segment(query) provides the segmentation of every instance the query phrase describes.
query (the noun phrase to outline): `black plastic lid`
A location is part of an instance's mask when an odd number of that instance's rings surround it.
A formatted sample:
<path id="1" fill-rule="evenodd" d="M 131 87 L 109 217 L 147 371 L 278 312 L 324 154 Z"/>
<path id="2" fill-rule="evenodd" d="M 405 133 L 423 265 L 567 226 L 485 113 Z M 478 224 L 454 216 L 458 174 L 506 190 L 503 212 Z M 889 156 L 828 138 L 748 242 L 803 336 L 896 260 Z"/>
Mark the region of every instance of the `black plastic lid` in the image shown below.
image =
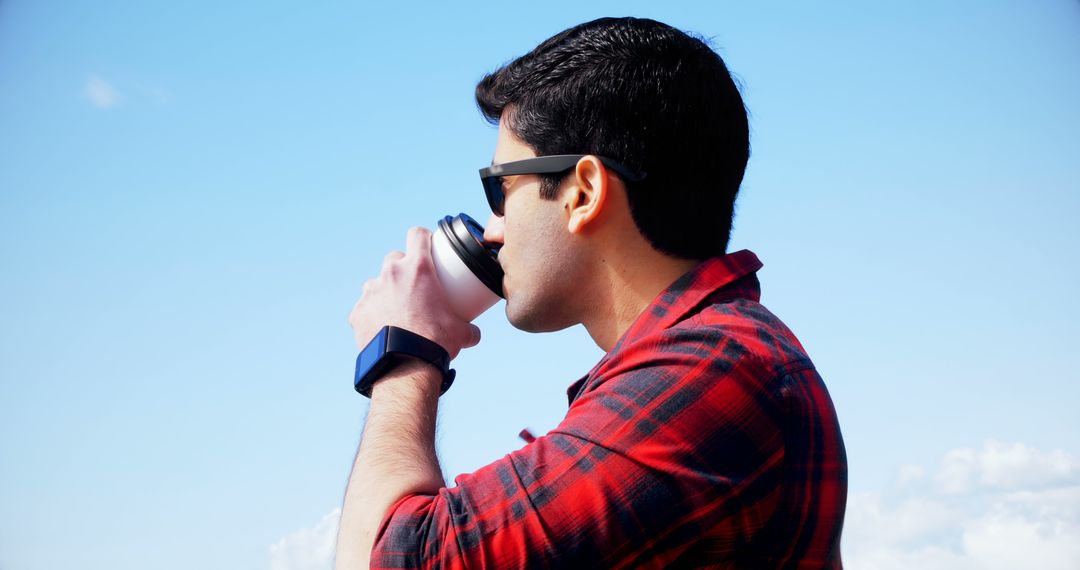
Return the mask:
<path id="1" fill-rule="evenodd" d="M 486 245 L 483 238 L 484 228 L 464 212 L 454 217 L 446 216 L 438 222 L 439 229 L 446 235 L 451 246 L 459 257 L 481 282 L 500 297 L 504 297 L 503 293 L 502 284 L 504 273 L 497 260 L 498 246 Z"/>

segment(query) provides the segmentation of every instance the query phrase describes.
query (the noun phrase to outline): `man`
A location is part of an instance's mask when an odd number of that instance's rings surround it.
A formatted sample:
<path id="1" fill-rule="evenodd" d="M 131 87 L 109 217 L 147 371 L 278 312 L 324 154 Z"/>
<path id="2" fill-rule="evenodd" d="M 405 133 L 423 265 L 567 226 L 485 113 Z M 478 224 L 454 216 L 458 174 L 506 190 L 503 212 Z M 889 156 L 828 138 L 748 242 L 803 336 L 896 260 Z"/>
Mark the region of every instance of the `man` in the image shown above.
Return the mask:
<path id="1" fill-rule="evenodd" d="M 552 155 L 578 154 L 565 169 L 491 178 L 484 183 L 493 212 L 484 239 L 499 246 L 508 321 L 518 328 L 535 332 L 559 330 L 581 322 L 606 355 L 588 375 L 569 387 L 570 410 L 558 428 L 447 488 L 434 453 L 434 424 L 443 376 L 434 365 L 412 358 L 382 374 L 372 387 L 370 409 L 345 498 L 338 541 L 337 568 L 423 568 L 840 568 L 839 542 L 846 497 L 846 457 L 833 405 L 819 375 L 792 332 L 759 303 L 758 259 L 747 250 L 726 254 L 735 199 L 749 153 L 746 111 L 723 60 L 703 42 L 657 21 L 628 18 L 595 20 L 564 31 L 483 79 L 476 89 L 480 110 L 500 128 L 493 163 L 497 165 Z M 449 313 L 429 256 L 430 233 L 417 227 L 409 231 L 406 253 L 390 252 L 378 277 L 368 282 L 349 319 L 361 349 L 385 324 L 405 328 L 437 343 L 452 357 L 481 340 L 478 328 Z"/>

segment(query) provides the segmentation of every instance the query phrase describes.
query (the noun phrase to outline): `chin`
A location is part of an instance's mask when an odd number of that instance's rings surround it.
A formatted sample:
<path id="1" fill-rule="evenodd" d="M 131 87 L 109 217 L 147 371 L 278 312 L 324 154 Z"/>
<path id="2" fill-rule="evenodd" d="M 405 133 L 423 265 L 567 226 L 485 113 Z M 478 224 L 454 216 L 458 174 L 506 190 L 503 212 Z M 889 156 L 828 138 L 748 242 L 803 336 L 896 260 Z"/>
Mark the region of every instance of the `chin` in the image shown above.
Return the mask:
<path id="1" fill-rule="evenodd" d="M 527 332 L 534 333 L 554 332 L 573 326 L 577 322 L 570 322 L 557 312 L 528 304 L 513 303 L 508 295 L 505 312 L 507 319 L 514 328 Z"/>

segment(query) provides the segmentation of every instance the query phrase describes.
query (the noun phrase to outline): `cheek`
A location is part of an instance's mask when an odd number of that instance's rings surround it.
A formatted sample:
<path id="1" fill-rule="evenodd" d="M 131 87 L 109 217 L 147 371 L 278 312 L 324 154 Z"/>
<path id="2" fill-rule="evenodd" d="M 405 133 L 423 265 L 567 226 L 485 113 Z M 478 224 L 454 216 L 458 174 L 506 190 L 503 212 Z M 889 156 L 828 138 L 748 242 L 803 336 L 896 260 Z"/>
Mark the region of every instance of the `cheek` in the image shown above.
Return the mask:
<path id="1" fill-rule="evenodd" d="M 564 254 L 566 231 L 565 222 L 556 203 L 537 199 L 536 203 L 530 204 L 520 200 L 515 202 L 507 201 L 503 221 L 504 255 L 508 262 L 518 264 L 510 270 L 526 271 L 538 275 L 543 275 L 556 270 Z M 517 189 L 511 197 L 523 198 Z M 532 188 L 522 188 L 521 191 L 528 191 Z"/>
<path id="2" fill-rule="evenodd" d="M 503 239 L 504 247 L 508 247 L 511 252 L 516 252 L 525 250 L 531 240 L 530 235 L 532 223 L 530 219 L 530 213 L 524 208 L 516 207 L 507 203 L 505 207 L 502 227 L 503 231 Z M 518 253 L 514 253 L 515 257 L 519 257 Z"/>

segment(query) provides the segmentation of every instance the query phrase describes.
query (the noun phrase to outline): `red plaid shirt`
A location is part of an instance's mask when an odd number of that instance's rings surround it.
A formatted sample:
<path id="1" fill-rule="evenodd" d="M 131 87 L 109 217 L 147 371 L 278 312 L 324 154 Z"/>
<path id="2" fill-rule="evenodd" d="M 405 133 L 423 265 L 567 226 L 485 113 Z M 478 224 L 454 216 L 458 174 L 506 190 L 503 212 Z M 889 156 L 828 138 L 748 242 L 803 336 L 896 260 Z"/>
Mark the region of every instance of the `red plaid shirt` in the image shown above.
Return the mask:
<path id="1" fill-rule="evenodd" d="M 436 495 L 409 495 L 396 502 L 383 519 L 372 554 L 371 568 L 475 569 L 482 568 L 840 568 L 840 537 L 846 499 L 846 456 L 835 411 L 823 381 L 793 333 L 761 304 L 756 272 L 762 265 L 751 251 L 744 250 L 702 262 L 658 296 L 592 371 L 569 388 L 570 409 L 561 424 L 545 435 L 474 473 L 457 476 L 455 487 L 440 489 Z"/>

